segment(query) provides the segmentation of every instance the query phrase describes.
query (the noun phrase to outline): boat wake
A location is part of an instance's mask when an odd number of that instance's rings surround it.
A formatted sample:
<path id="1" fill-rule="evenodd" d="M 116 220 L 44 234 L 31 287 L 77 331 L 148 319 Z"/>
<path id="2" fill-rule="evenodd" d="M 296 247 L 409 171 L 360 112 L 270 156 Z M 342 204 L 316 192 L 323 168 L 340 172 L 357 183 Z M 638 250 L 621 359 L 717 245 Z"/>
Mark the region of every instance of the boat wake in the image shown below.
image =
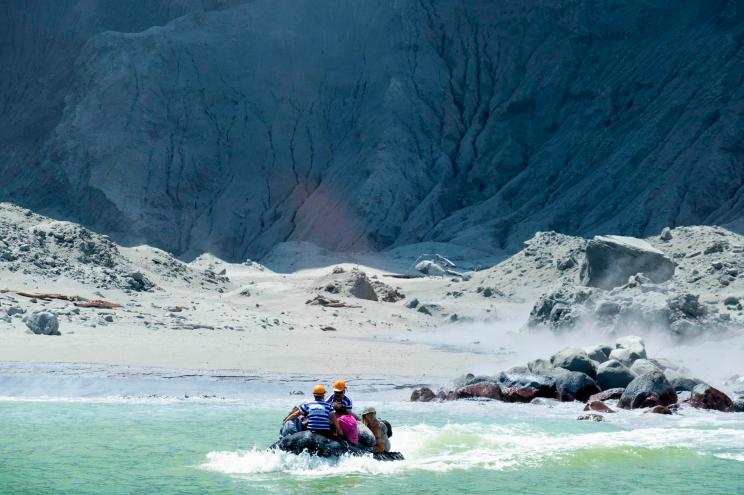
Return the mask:
<path id="1" fill-rule="evenodd" d="M 321 458 L 307 454 L 297 455 L 284 452 L 257 449 L 233 452 L 209 452 L 202 468 L 231 475 L 259 478 L 263 475 L 282 473 L 294 477 L 323 477 L 328 476 L 389 474 L 410 471 L 442 472 L 477 469 L 493 471 L 534 467 L 550 463 L 576 465 L 607 462 L 638 461 L 648 456 L 657 457 L 660 453 L 677 457 L 712 456 L 736 462 L 744 462 L 744 430 L 725 426 L 717 427 L 647 427 L 629 430 L 578 432 L 552 432 L 530 428 L 527 424 L 505 425 L 477 424 L 448 424 L 440 427 L 424 424 L 397 428 L 395 434 L 395 447 L 403 453 L 407 460 L 396 462 L 378 462 L 369 457 L 344 456 L 334 459 Z"/>

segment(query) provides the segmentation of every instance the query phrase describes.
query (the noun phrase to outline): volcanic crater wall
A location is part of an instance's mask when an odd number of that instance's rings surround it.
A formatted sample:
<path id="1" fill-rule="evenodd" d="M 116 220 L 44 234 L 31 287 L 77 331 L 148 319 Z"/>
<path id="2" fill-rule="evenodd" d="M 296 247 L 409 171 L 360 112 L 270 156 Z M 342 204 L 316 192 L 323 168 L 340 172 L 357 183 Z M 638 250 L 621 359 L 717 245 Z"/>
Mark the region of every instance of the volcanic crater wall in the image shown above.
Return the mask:
<path id="1" fill-rule="evenodd" d="M 260 0 L 142 1 L 85 0 L 63 1 L 0 2 L 0 70 L 0 198 L 85 224 L 124 242 L 146 242 L 187 257 L 207 250 L 231 260 L 262 256 L 278 242 L 298 239 L 336 250 L 380 249 L 429 239 L 512 252 L 537 229 L 584 235 L 605 232 L 643 236 L 667 226 L 702 223 L 744 228 L 744 7 L 735 1 L 429 1 Z"/>

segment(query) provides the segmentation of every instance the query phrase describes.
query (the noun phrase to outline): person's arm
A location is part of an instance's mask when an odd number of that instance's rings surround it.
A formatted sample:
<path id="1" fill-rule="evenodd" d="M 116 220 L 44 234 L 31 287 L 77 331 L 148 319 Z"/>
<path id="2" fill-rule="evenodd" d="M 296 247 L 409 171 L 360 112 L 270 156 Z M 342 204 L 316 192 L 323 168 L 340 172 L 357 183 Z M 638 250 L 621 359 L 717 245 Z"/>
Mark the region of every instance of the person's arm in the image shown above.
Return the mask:
<path id="1" fill-rule="evenodd" d="M 336 435 L 337 436 L 343 436 L 343 433 L 338 422 L 338 419 L 335 412 L 331 412 L 329 415 L 329 418 L 331 422 L 335 429 Z"/>
<path id="2" fill-rule="evenodd" d="M 296 405 L 287 416 L 283 419 L 282 423 L 284 423 L 292 419 L 294 419 L 300 416 L 301 414 L 300 410 Z"/>

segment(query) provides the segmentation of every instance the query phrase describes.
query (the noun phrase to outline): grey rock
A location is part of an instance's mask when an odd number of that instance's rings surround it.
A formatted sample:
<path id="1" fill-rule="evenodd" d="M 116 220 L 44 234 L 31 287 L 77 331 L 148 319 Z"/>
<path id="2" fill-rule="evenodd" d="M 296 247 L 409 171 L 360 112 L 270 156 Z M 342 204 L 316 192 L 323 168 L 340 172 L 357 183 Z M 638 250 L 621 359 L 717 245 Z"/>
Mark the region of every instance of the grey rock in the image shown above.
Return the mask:
<path id="1" fill-rule="evenodd" d="M 631 350 L 622 348 L 618 348 L 613 350 L 610 354 L 609 359 L 619 361 L 626 366 L 630 367 L 636 359 L 642 359 L 643 356 Z"/>
<path id="2" fill-rule="evenodd" d="M 616 339 L 616 348 L 621 349 L 627 349 L 638 355 L 641 358 L 646 358 L 647 356 L 644 342 L 642 338 L 634 335 L 630 335 Z"/>
<path id="3" fill-rule="evenodd" d="M 687 293 L 675 297 L 669 300 L 668 304 L 670 309 L 674 312 L 680 313 L 682 317 L 693 318 L 698 318 L 704 316 L 707 311 L 705 305 L 699 301 L 699 295 Z"/>
<path id="4" fill-rule="evenodd" d="M 127 278 L 129 286 L 132 290 L 140 292 L 144 291 L 148 291 L 154 287 L 154 285 L 142 272 L 136 271 L 138 272 L 133 272 L 128 275 Z"/>
<path id="5" fill-rule="evenodd" d="M 645 406 L 649 401 L 653 400 L 658 404 L 667 406 L 677 402 L 677 396 L 672 386 L 661 371 L 652 371 L 636 378 L 627 386 L 618 404 L 620 407 L 634 409 Z"/>
<path id="6" fill-rule="evenodd" d="M 663 369 L 657 364 L 650 360 L 646 359 L 638 359 L 632 363 L 630 369 L 635 375 L 639 376 L 652 371 L 663 371 Z"/>
<path id="7" fill-rule="evenodd" d="M 707 387 L 709 385 L 702 380 L 695 378 L 677 376 L 669 379 L 670 383 L 676 392 L 684 392 L 682 391 L 692 392 L 695 388 L 699 386 L 703 386 Z"/>
<path id="8" fill-rule="evenodd" d="M 561 368 L 571 371 L 576 371 L 584 373 L 593 378 L 596 376 L 596 363 L 587 356 L 586 352 L 578 348 L 567 348 L 560 351 L 551 357 L 551 363 L 554 367 Z"/>
<path id="9" fill-rule="evenodd" d="M 672 235 L 671 230 L 669 227 L 665 227 L 662 231 L 660 235 L 660 239 L 664 241 L 668 241 L 672 240 Z"/>
<path id="10" fill-rule="evenodd" d="M 597 370 L 596 384 L 603 390 L 617 388 L 624 388 L 637 377 L 628 367 L 627 367 L 620 362 L 614 359 L 610 359 L 604 363 L 600 364 Z"/>
<path id="11" fill-rule="evenodd" d="M 504 387 L 508 387 L 523 388 L 530 387 L 538 390 L 539 396 L 546 397 L 555 397 L 556 389 L 556 380 L 552 376 L 540 374 L 526 373 L 501 372 L 496 378 L 497 382 Z"/>
<path id="12" fill-rule="evenodd" d="M 432 303 L 425 303 L 419 305 L 417 309 L 418 312 L 431 316 L 435 312 L 439 311 L 443 308 L 440 305 Z"/>
<path id="13" fill-rule="evenodd" d="M 642 273 L 652 281 L 658 283 L 668 280 L 674 275 L 675 264 L 672 260 L 649 244 L 639 239 L 629 238 L 618 236 L 598 236 L 588 242 L 586 248 L 586 257 L 581 269 L 581 281 L 586 286 L 610 289 L 624 285 L 630 277 L 638 273 Z"/>
<path id="14" fill-rule="evenodd" d="M 6 315 L 11 316 L 23 314 L 27 311 L 24 309 L 18 306 L 12 306 L 6 309 Z"/>
<path id="15" fill-rule="evenodd" d="M 25 317 L 24 321 L 31 332 L 38 335 L 62 335 L 59 331 L 59 324 L 57 316 L 53 313 L 45 310 L 40 311 L 36 311 Z"/>
<path id="16" fill-rule="evenodd" d="M 729 306 L 735 306 L 740 303 L 739 302 L 739 298 L 735 296 L 729 296 L 724 299 L 724 305 Z"/>
<path id="17" fill-rule="evenodd" d="M 612 347 L 608 345 L 597 345 L 597 346 L 586 349 L 587 356 L 592 360 L 598 363 L 603 363 L 607 361 L 612 350 Z"/>
<path id="18" fill-rule="evenodd" d="M 568 283 L 563 283 L 558 288 L 539 297 L 529 314 L 528 327 L 535 328 L 546 326 L 552 329 L 570 329 L 576 324 L 581 315 L 580 310 L 582 306 L 594 294 L 594 289 L 575 285 Z"/>
<path id="19" fill-rule="evenodd" d="M 542 372 L 554 369 L 554 367 L 549 360 L 543 359 L 536 359 L 530 362 L 526 365 L 531 373 L 538 374 L 542 373 Z"/>
<path id="20" fill-rule="evenodd" d="M 409 308 L 414 309 L 419 305 L 419 301 L 417 298 L 413 298 L 404 305 Z"/>
<path id="21" fill-rule="evenodd" d="M 575 400 L 582 401 L 586 401 L 593 394 L 600 392 L 599 388 L 594 380 L 584 373 L 578 372 L 568 371 L 556 368 L 556 369 L 544 373 L 555 380 L 557 398 L 562 401 L 571 401 Z"/>
<path id="22" fill-rule="evenodd" d="M 441 277 L 446 275 L 447 273 L 446 269 L 434 261 L 430 260 L 423 260 L 415 265 L 415 269 L 421 273 L 430 276 L 437 276 Z"/>

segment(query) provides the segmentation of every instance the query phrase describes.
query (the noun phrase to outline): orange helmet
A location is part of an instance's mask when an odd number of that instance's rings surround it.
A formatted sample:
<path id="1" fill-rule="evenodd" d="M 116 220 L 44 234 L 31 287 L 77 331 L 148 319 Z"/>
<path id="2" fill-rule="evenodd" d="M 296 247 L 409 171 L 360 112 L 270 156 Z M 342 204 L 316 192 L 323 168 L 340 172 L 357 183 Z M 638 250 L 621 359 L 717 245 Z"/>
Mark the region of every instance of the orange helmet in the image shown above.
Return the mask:
<path id="1" fill-rule="evenodd" d="M 346 391 L 346 385 L 344 380 L 338 380 L 333 384 L 333 388 L 332 386 L 334 392 L 339 392 Z"/>
<path id="2" fill-rule="evenodd" d="M 315 385 L 313 389 L 313 395 L 324 395 L 326 392 L 326 390 L 324 386 L 319 384 L 317 385 Z"/>

